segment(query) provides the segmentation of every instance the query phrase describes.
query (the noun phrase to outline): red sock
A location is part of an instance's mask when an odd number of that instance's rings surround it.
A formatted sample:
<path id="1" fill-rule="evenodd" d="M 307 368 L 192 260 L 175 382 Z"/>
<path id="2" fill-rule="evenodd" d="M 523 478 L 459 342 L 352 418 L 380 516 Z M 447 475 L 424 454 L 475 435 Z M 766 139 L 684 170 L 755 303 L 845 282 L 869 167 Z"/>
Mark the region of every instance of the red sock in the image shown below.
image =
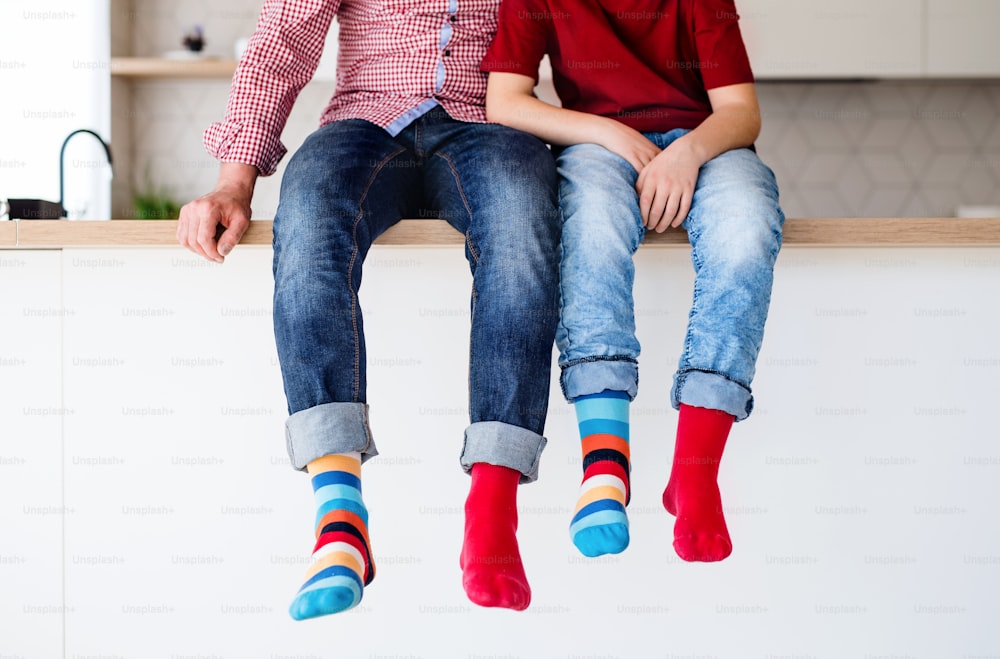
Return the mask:
<path id="1" fill-rule="evenodd" d="M 514 469 L 483 463 L 475 463 L 471 471 L 472 481 L 465 507 L 465 531 L 460 563 L 463 573 L 463 586 L 471 602 L 486 607 L 500 607 L 518 610 L 525 610 L 530 603 L 531 593 L 520 557 L 516 536 L 517 520 L 516 493 L 521 474 Z"/>
<path id="2" fill-rule="evenodd" d="M 726 412 L 681 404 L 673 465 L 668 483 L 662 497 L 663 504 L 667 511 L 676 517 L 674 529 L 674 547 L 678 556 L 684 560 L 709 562 L 722 560 L 731 554 L 732 545 L 724 517 L 717 479 L 719 465 L 734 417 Z"/>

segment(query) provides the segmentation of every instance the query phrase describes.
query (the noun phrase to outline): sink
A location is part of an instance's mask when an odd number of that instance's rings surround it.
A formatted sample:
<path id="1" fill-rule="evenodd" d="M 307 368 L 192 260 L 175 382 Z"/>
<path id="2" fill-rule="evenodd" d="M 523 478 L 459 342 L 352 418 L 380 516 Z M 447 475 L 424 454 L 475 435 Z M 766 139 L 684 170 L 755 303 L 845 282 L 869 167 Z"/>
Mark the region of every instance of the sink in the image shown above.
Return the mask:
<path id="1" fill-rule="evenodd" d="M 102 146 L 105 152 L 108 164 L 112 164 L 111 152 L 107 143 L 95 132 L 89 129 L 78 129 L 71 132 L 64 140 L 60 149 L 59 164 L 59 202 L 53 202 L 37 199 L 11 198 L 7 200 L 7 212 L 10 220 L 19 219 L 29 219 L 36 220 L 59 219 L 66 217 L 67 213 L 63 206 L 64 172 L 65 151 L 68 143 L 75 135 L 83 133 L 92 135 Z"/>
<path id="2" fill-rule="evenodd" d="M 38 199 L 21 199 L 11 198 L 7 200 L 9 217 L 11 220 L 16 219 L 61 219 L 66 215 L 61 203 L 54 202 Z"/>

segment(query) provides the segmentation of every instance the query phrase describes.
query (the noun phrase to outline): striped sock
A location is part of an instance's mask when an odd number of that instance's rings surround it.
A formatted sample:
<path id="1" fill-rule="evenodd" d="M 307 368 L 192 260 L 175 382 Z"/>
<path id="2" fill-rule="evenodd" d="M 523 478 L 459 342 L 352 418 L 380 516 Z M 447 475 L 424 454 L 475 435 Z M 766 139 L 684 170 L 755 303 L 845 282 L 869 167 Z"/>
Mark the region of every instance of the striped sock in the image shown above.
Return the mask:
<path id="1" fill-rule="evenodd" d="M 361 460 L 359 452 L 322 456 L 306 466 L 311 478 L 317 507 L 316 526 L 317 540 L 313 554 L 313 562 L 306 574 L 306 580 L 288 609 L 293 619 L 300 620 L 336 613 L 352 608 L 361 601 L 364 587 L 371 582 L 375 574 L 367 528 L 368 514 L 361 495 Z"/>
<path id="2" fill-rule="evenodd" d="M 584 556 L 594 557 L 622 552 L 629 545 L 629 527 L 625 508 L 629 500 L 629 396 L 624 392 L 606 390 L 598 394 L 580 397 L 574 401 L 582 442 L 584 475 L 575 514 L 570 527 L 572 541 Z"/>

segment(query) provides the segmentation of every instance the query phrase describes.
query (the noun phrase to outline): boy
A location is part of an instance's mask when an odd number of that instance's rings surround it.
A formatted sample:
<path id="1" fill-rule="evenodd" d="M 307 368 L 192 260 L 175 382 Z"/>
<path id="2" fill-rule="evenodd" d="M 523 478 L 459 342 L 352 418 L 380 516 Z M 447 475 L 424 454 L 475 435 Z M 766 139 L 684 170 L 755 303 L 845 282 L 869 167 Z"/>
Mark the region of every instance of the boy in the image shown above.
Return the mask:
<path id="1" fill-rule="evenodd" d="M 529 132 L 556 146 L 563 216 L 560 321 L 557 331 L 563 393 L 575 406 L 582 439 L 584 476 L 570 532 L 575 545 L 587 557 L 619 552 L 628 546 L 629 455 L 628 406 L 637 393 L 639 344 L 635 336 L 632 257 L 646 231 L 682 226 L 688 232 L 696 276 L 687 334 L 670 398 L 679 416 L 672 470 L 661 502 L 675 518 L 674 549 L 686 561 L 721 561 L 732 552 L 717 483 L 718 467 L 732 423 L 746 418 L 752 410 L 751 383 L 763 333 L 784 219 L 773 174 L 757 157 L 752 145 L 760 130 L 759 107 L 733 0 L 647 0 L 641 1 L 505 0 L 501 7 L 498 33 L 481 67 L 488 72 L 487 115 L 490 120 Z M 561 109 L 533 97 L 539 61 L 549 54 Z"/>

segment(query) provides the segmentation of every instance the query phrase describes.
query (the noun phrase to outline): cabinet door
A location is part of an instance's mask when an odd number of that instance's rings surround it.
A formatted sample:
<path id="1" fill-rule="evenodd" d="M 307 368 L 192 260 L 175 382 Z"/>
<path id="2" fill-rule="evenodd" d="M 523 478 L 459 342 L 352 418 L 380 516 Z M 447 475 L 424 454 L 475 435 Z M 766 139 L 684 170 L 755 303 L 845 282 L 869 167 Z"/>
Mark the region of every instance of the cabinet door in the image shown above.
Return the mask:
<path id="1" fill-rule="evenodd" d="M 921 74 L 921 38 L 922 8 L 911 0 L 842 0 L 836 3 L 795 0 L 737 0 L 737 9 L 741 16 L 741 27 L 755 73 L 761 79 L 818 78 L 867 78 L 916 76 Z"/>
<path id="2" fill-rule="evenodd" d="M 0 305 L 0 657 L 43 659 L 62 656 L 64 618 L 73 613 L 65 607 L 62 592 L 63 568 L 63 518 L 74 513 L 72 502 L 63 497 L 63 463 L 60 429 L 65 417 L 74 413 L 63 405 L 61 393 L 61 328 L 66 316 L 74 311 L 62 305 L 59 251 L 0 251 L 0 289 L 3 301 Z"/>
<path id="3" fill-rule="evenodd" d="M 997 32 L 1000 27 L 1000 3 L 995 0 L 928 0 L 927 75 L 932 76 L 1000 76 L 1000 39 Z"/>
<path id="4" fill-rule="evenodd" d="M 76 509 L 66 524 L 66 599 L 73 612 L 66 625 L 66 657 L 275 656 L 281 648 L 260 649 L 261 634 L 240 633 L 249 627 L 287 641 L 289 635 L 259 623 L 266 619 L 285 628 L 290 622 L 281 610 L 285 596 L 270 595 L 264 571 L 279 577 L 275 590 L 293 588 L 285 572 L 299 573 L 305 567 L 283 560 L 275 566 L 269 557 L 293 555 L 289 529 L 274 527 L 295 518 L 297 493 L 308 501 L 308 483 L 286 464 L 283 427 L 285 408 L 274 354 L 271 315 L 270 250 L 242 246 L 220 267 L 178 249 L 64 250 L 64 299 L 77 312 L 64 323 L 64 388 L 66 404 L 77 412 L 65 421 L 66 495 Z M 293 501 L 286 506 L 273 485 L 284 477 L 300 487 L 286 489 Z M 262 535 L 233 552 L 233 548 L 255 534 Z M 151 651 L 149 638 L 160 644 Z"/>

